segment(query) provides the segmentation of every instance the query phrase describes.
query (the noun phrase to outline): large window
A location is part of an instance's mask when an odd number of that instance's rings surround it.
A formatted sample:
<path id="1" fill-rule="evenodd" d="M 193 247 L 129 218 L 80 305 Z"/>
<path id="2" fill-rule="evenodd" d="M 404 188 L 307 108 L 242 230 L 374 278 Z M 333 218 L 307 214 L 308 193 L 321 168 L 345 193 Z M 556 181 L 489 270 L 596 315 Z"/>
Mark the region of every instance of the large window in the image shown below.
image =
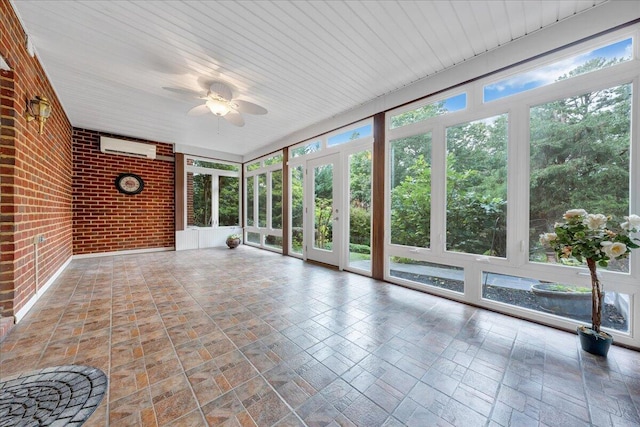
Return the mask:
<path id="1" fill-rule="evenodd" d="M 590 321 L 590 275 L 584 264 L 573 258 L 560 258 L 539 244 L 539 235 L 551 231 L 567 209 L 579 209 L 611 216 L 614 223 L 640 211 L 640 145 L 633 129 L 633 118 L 640 115 L 634 108 L 640 103 L 635 85 L 640 79 L 640 64 L 634 56 L 634 38 L 624 33 L 608 35 L 602 43 L 593 40 L 567 50 L 563 57 L 556 52 L 552 61 L 542 59 L 515 68 L 509 77 L 479 79 L 455 89 L 468 95 L 465 108 L 445 108 L 446 101 L 455 99 L 457 92 L 439 94 L 435 100 L 426 99 L 386 113 L 386 204 L 385 279 L 479 305 L 567 328 Z M 639 324 L 633 307 L 640 295 L 640 253 L 611 263 L 598 271 L 605 288 L 603 325 L 621 342 L 640 346 L 634 326 Z"/>
<path id="2" fill-rule="evenodd" d="M 255 180 L 253 176 L 245 178 L 246 200 L 245 204 L 246 208 L 246 224 L 249 228 L 256 225 L 255 216 L 255 212 L 254 208 L 255 204 Z"/>
<path id="3" fill-rule="evenodd" d="M 238 210 L 238 202 L 240 191 L 239 183 L 240 183 L 239 177 L 219 176 L 218 178 L 219 200 L 219 226 L 239 226 L 240 224 Z"/>
<path id="4" fill-rule="evenodd" d="M 554 257 L 548 256 L 538 242 L 538 236 L 542 233 L 552 231 L 554 224 L 566 210 L 576 208 L 584 209 L 591 213 L 603 213 L 623 222 L 623 217 L 629 214 L 631 131 L 631 83 L 589 92 L 531 107 L 530 118 L 530 203 L 529 208 L 530 228 L 530 260 L 541 262 L 556 261 Z M 628 272 L 628 258 L 623 261 L 611 261 L 609 268 Z M 563 260 L 563 262 L 576 265 L 576 260 Z"/>
<path id="5" fill-rule="evenodd" d="M 304 230 L 304 166 L 296 166 L 290 168 L 290 172 L 291 216 L 291 230 L 290 253 L 301 255 L 303 254 Z"/>
<path id="6" fill-rule="evenodd" d="M 448 127 L 446 131 L 447 155 L 446 207 L 447 235 L 446 250 L 474 254 L 506 257 L 507 155 L 507 114 Z"/>
<path id="7" fill-rule="evenodd" d="M 277 251 L 282 251 L 282 154 L 275 154 L 252 162 L 246 165 L 245 170 L 246 224 L 246 243 Z"/>
<path id="8" fill-rule="evenodd" d="M 217 227 L 240 226 L 240 200 L 239 177 L 239 165 L 224 163 L 192 158 L 187 158 L 186 173 L 187 189 L 186 194 L 187 204 L 187 225 L 191 227 Z"/>
<path id="9" fill-rule="evenodd" d="M 277 229 L 282 229 L 282 218 L 283 214 L 282 209 L 283 186 L 282 175 L 282 169 L 272 171 L 271 178 L 271 198 L 272 202 L 271 207 L 272 214 L 271 215 L 272 228 Z"/>
<path id="10" fill-rule="evenodd" d="M 257 176 L 258 200 L 258 227 L 265 228 L 267 225 L 267 191 L 268 193 L 267 184 L 267 173 L 262 173 Z"/>
<path id="11" fill-rule="evenodd" d="M 422 247 L 428 248 L 430 244 L 431 180 L 431 133 L 426 133 L 391 141 L 390 170 L 391 180 L 390 184 L 391 194 L 391 222 L 390 227 L 391 243 L 400 245 Z"/>
<path id="12" fill-rule="evenodd" d="M 212 175 L 189 172 L 187 173 L 188 191 L 188 207 L 187 226 L 211 227 L 213 223 L 212 216 L 213 203 L 212 196 Z"/>
<path id="13" fill-rule="evenodd" d="M 370 271 L 371 249 L 371 229 L 372 207 L 371 199 L 372 183 L 372 150 L 364 150 L 348 155 L 349 181 L 349 253 L 348 262 L 351 267 Z"/>

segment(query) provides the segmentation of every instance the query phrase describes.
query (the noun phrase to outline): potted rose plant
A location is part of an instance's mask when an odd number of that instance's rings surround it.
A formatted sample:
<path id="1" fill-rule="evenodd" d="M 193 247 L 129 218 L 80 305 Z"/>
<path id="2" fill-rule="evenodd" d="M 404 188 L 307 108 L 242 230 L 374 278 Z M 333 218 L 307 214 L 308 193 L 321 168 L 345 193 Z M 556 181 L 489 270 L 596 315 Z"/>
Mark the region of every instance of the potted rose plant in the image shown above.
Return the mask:
<path id="1" fill-rule="evenodd" d="M 573 258 L 580 262 L 586 261 L 590 274 L 591 281 L 592 323 L 591 328 L 584 326 L 578 326 L 578 332 L 583 350 L 595 354 L 605 356 L 613 340 L 611 335 L 600 330 L 601 325 L 604 297 L 603 288 L 596 271 L 597 266 L 606 267 L 611 259 L 620 259 L 628 257 L 632 249 L 640 247 L 635 241 L 639 240 L 630 237 L 630 233 L 640 230 L 640 215 L 631 215 L 625 218 L 625 222 L 615 229 L 607 225 L 612 217 L 601 214 L 588 214 L 584 209 L 573 209 L 567 211 L 563 216 L 564 222 L 556 223 L 554 227 L 555 232 L 540 234 L 540 242 L 544 245 L 551 247 L 560 259 Z"/>

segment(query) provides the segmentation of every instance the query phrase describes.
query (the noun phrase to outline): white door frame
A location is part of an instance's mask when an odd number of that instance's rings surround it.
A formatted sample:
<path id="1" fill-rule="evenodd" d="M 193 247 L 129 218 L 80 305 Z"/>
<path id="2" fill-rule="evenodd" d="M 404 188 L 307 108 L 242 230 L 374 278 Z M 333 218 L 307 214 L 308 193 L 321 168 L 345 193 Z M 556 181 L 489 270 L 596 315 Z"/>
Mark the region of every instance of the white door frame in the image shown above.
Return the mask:
<path id="1" fill-rule="evenodd" d="M 342 169 L 342 156 L 340 152 L 310 159 L 305 162 L 305 219 L 304 223 L 305 231 L 305 259 L 335 266 L 342 270 L 343 267 L 342 246 L 344 246 L 344 221 L 347 217 L 344 210 Z M 314 187 L 315 183 L 314 172 L 317 166 L 333 164 L 332 185 L 333 194 L 332 211 L 332 250 L 315 248 L 314 229 L 315 194 Z"/>

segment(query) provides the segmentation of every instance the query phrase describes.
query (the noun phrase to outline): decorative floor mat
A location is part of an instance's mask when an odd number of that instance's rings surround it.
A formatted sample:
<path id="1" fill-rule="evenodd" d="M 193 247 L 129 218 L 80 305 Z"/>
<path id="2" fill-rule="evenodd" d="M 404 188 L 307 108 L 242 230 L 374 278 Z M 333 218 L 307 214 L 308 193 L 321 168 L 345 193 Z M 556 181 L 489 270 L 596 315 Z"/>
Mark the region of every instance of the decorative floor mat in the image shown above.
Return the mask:
<path id="1" fill-rule="evenodd" d="M 106 391 L 108 382 L 106 375 L 101 370 L 92 367 L 76 365 L 66 365 L 29 372 L 0 381 L 0 427 L 17 426 L 80 426 L 86 421 L 99 405 Z"/>

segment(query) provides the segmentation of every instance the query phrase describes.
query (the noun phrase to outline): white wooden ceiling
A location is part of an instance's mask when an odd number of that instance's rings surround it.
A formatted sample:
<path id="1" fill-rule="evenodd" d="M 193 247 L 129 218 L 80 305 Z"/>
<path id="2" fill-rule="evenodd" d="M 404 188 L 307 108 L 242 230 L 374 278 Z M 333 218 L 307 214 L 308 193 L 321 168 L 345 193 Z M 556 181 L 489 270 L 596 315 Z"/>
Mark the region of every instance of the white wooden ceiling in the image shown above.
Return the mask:
<path id="1" fill-rule="evenodd" d="M 337 115 L 477 56 L 606 2 L 602 0 L 520 1 L 229 1 L 12 1 L 73 126 L 224 152 L 243 156 L 295 132 Z M 203 91 L 205 81 L 222 80 L 235 88 L 235 97 L 265 106 L 270 112 L 263 116 L 244 115 L 246 125 L 240 129 L 212 115 L 193 117 L 185 113 L 200 102 L 162 88 L 169 87 Z"/>

